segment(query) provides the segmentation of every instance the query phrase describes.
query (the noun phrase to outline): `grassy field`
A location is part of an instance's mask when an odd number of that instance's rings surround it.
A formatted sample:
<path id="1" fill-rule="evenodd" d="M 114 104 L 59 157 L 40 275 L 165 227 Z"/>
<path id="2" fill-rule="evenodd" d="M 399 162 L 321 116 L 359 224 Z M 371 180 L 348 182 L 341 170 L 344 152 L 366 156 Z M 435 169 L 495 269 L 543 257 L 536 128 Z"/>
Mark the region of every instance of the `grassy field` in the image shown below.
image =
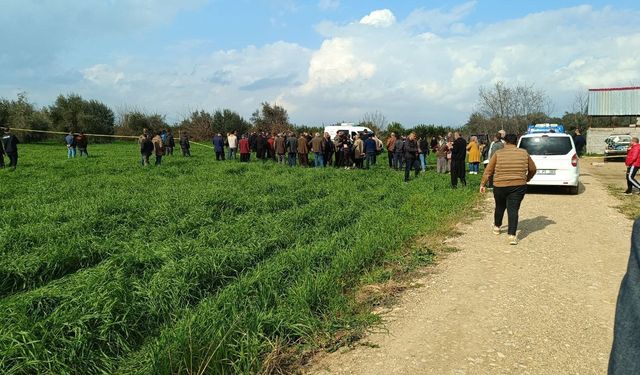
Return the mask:
<path id="1" fill-rule="evenodd" d="M 136 144 L 92 145 L 89 159 L 66 160 L 66 148 L 56 145 L 22 145 L 18 171 L 0 171 L 0 374 L 85 374 L 256 373 L 272 371 L 280 353 L 291 347 L 304 348 L 332 345 L 338 334 L 369 325 L 376 318 L 355 302 L 354 290 L 365 281 L 378 280 L 385 264 L 402 256 L 417 259 L 431 259 L 431 249 L 413 245 L 417 236 L 436 236 L 468 212 L 475 200 L 479 176 L 472 176 L 470 187 L 450 191 L 447 175 L 437 175 L 432 171 L 405 185 L 400 173 L 388 170 L 385 160 L 370 171 L 289 168 L 268 162 L 216 162 L 210 149 L 193 146 L 193 158 L 165 157 L 163 166 L 141 168 Z"/>

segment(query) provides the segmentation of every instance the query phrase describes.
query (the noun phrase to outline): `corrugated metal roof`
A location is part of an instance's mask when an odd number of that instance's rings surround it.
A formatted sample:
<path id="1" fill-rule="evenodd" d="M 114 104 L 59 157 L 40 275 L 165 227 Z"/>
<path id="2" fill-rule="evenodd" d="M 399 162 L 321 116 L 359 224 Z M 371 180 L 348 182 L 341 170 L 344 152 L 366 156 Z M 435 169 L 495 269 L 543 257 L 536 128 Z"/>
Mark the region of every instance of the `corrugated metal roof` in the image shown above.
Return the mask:
<path id="1" fill-rule="evenodd" d="M 640 87 L 624 87 L 620 88 L 589 89 L 589 96 L 588 115 L 593 116 L 631 116 L 640 115 Z"/>

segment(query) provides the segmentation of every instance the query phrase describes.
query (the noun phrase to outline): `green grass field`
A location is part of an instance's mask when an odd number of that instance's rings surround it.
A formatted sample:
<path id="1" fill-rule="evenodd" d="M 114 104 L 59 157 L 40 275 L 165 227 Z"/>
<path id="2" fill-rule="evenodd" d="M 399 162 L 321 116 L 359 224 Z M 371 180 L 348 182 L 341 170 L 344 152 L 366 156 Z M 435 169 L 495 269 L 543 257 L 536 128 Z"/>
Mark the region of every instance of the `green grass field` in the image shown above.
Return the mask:
<path id="1" fill-rule="evenodd" d="M 440 234 L 472 209 L 480 176 L 472 176 L 469 187 L 450 191 L 448 175 L 436 175 L 432 170 L 405 185 L 400 173 L 388 170 L 385 158 L 371 171 L 291 168 L 267 162 L 215 162 L 212 150 L 193 145 L 193 158 L 165 157 L 162 167 L 140 167 L 137 144 L 91 145 L 89 159 L 66 160 L 66 148 L 58 145 L 21 145 L 18 171 L 0 170 L 0 374 L 88 374 L 253 373 L 268 372 L 276 353 L 287 347 L 321 347 L 339 332 L 370 324 L 375 319 L 354 302 L 354 289 L 411 246 L 414 238 Z M 407 256 L 425 257 L 431 250 L 419 249 Z"/>

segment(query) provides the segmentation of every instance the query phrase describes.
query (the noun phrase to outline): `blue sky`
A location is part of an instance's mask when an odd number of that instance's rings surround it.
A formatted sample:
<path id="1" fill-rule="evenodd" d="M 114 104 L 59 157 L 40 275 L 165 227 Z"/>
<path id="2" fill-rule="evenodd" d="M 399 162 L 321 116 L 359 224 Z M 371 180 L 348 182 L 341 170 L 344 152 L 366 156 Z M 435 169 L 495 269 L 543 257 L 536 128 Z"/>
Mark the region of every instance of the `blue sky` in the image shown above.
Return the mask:
<path id="1" fill-rule="evenodd" d="M 74 93 L 108 103 L 116 112 L 134 108 L 167 115 L 168 121 L 177 121 L 195 109 L 231 108 L 247 118 L 264 100 L 287 107 L 293 122 L 300 124 L 317 124 L 360 120 L 364 114 L 377 111 L 408 126 L 420 123 L 463 124 L 477 103 L 478 88 L 500 81 L 532 84 L 548 93 L 554 103 L 553 115 L 569 110 L 575 94 L 592 87 L 629 85 L 640 82 L 639 34 L 635 25 L 640 15 L 639 1 L 459 1 L 233 0 L 3 0 L 0 28 L 0 97 L 11 98 L 24 90 L 37 105 L 49 105 L 58 94 Z"/>

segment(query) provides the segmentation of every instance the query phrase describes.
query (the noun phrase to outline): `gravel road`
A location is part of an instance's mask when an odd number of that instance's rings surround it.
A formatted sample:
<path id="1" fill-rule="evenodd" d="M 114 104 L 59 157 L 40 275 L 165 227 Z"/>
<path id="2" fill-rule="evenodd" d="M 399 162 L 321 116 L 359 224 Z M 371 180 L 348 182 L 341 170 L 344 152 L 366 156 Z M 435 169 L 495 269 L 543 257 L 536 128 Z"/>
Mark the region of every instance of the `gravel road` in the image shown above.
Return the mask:
<path id="1" fill-rule="evenodd" d="M 424 286 L 405 292 L 397 306 L 386 316 L 388 333 L 374 333 L 364 339 L 369 345 L 329 354 L 315 360 L 307 372 L 315 374 L 605 374 L 611 345 L 615 305 L 619 285 L 626 269 L 632 222 L 613 208 L 619 203 L 590 172 L 591 166 L 582 164 L 582 187 L 580 195 L 574 196 L 546 191 L 537 191 L 527 195 L 521 209 L 519 232 L 520 245 L 509 247 L 506 234 L 496 236 L 491 232 L 492 196 L 487 194 L 487 213 L 480 219 L 459 229 L 465 234 L 450 241 L 462 251 L 454 253 L 437 266 L 437 272 L 417 281 Z"/>

